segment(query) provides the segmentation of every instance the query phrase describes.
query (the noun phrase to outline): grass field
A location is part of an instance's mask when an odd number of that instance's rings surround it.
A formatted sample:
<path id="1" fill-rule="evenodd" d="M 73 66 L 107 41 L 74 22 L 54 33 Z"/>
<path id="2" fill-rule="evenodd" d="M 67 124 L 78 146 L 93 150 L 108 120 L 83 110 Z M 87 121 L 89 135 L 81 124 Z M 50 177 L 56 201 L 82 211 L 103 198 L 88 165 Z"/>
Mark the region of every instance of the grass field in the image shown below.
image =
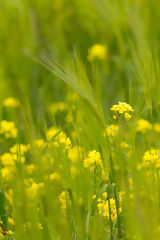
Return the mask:
<path id="1" fill-rule="evenodd" d="M 159 0 L 12 0 L 0 0 L 0 239 L 11 240 L 107 240 L 160 240 L 160 15 Z"/>

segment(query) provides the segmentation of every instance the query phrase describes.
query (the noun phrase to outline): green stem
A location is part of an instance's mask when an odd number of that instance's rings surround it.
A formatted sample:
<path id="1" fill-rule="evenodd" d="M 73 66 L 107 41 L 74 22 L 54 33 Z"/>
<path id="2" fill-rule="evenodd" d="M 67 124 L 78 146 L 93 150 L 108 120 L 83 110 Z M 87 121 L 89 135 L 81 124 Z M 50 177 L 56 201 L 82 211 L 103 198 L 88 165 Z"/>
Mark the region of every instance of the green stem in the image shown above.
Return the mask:
<path id="1" fill-rule="evenodd" d="M 120 205 L 119 202 L 119 198 L 117 194 L 116 185 L 114 185 L 114 194 L 116 203 L 117 217 L 118 228 L 119 234 L 119 240 L 121 237 L 121 223 L 119 213 L 119 209 Z"/>

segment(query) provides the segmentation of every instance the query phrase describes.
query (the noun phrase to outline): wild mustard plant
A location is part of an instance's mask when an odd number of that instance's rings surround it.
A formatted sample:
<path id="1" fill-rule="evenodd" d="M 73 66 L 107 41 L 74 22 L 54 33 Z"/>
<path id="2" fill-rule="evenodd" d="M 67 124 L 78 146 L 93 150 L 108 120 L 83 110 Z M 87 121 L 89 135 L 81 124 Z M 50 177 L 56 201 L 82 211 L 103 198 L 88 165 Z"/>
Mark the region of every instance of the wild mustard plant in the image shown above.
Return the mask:
<path id="1" fill-rule="evenodd" d="M 160 85 L 159 22 L 160 18 L 159 9 L 159 1 L 139 0 L 114 1 L 92 0 L 16 1 L 2 1 L 0 12 L 0 128 L 0 239 L 9 240 L 47 240 L 73 239 L 142 240 L 160 239 L 160 152 Z"/>

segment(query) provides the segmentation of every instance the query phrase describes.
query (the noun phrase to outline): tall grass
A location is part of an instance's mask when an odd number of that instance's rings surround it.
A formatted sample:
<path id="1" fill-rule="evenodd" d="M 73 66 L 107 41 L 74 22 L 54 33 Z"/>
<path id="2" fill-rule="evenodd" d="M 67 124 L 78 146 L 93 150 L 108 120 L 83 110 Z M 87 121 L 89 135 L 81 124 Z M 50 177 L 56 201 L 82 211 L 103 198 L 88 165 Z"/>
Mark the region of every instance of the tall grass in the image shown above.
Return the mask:
<path id="1" fill-rule="evenodd" d="M 51 240 L 60 239 L 86 239 L 90 240 L 105 239 L 149 239 L 160 239 L 160 189 L 159 160 L 160 145 L 159 141 L 160 133 L 160 68 L 159 45 L 160 33 L 159 24 L 160 16 L 158 0 L 47 0 L 19 0 L 13 1 L 0 1 L 0 134 L 0 239 L 32 240 L 39 239 Z M 131 119 L 127 120 L 119 114 L 114 120 L 111 107 L 119 102 L 125 102 L 130 104 L 134 110 Z M 99 44 L 106 48 L 106 54 L 104 59 L 99 58 L 89 61 L 88 54 L 94 44 Z M 93 154 L 91 159 L 97 161 L 92 169 L 85 166 L 85 162 L 90 160 L 89 154 Z M 12 106 L 13 102 L 7 106 L 4 101 L 10 97 L 18 101 L 17 106 Z M 144 161 L 146 151 L 151 158 Z M 101 203 L 106 204 L 100 211 Z M 115 211 L 113 217 L 113 207 Z"/>

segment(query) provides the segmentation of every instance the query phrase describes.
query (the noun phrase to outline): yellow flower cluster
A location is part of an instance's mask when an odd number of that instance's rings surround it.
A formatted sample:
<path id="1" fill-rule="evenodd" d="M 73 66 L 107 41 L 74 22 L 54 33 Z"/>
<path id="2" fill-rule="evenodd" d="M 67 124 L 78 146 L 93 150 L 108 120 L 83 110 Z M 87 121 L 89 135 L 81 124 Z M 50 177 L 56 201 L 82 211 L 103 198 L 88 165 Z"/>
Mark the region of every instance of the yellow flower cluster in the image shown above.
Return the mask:
<path id="1" fill-rule="evenodd" d="M 69 197 L 69 193 L 65 191 L 62 191 L 60 195 L 59 196 L 59 201 L 61 205 L 61 208 L 64 212 L 67 208 L 67 203 L 69 203 L 70 202 Z"/>
<path id="2" fill-rule="evenodd" d="M 64 102 L 56 102 L 58 103 L 54 103 L 49 106 L 49 110 L 51 114 L 57 114 L 59 112 L 66 111 L 68 107 L 68 105 Z"/>
<path id="3" fill-rule="evenodd" d="M 29 165 L 25 165 L 25 168 L 28 175 L 30 175 L 34 172 L 35 168 L 36 168 L 34 164 L 27 164 Z"/>
<path id="4" fill-rule="evenodd" d="M 4 222 L 0 221 L 0 239 L 11 239 L 11 235 L 13 235 L 13 232 L 10 230 L 6 230 L 4 226 L 3 227 L 3 223 Z"/>
<path id="5" fill-rule="evenodd" d="M 34 148 L 37 148 L 40 149 L 38 148 L 42 149 L 46 146 L 46 142 L 42 139 L 35 139 L 32 143 L 32 144 Z"/>
<path id="6" fill-rule="evenodd" d="M 129 119 L 131 118 L 131 114 L 130 113 L 134 111 L 132 107 L 128 104 L 124 102 L 118 102 L 118 103 L 117 105 L 113 105 L 111 109 L 112 112 L 113 110 L 114 114 L 113 118 L 116 119 L 119 115 L 123 115 L 125 119 Z"/>
<path id="7" fill-rule="evenodd" d="M 100 166 L 102 168 L 103 166 L 100 153 L 95 150 L 93 150 L 89 152 L 87 158 L 84 159 L 84 166 L 85 168 L 89 168 L 90 171 L 94 171 L 94 170 L 96 166 Z"/>
<path id="8" fill-rule="evenodd" d="M 50 141 L 53 139 L 53 143 L 55 147 L 60 147 L 58 146 L 64 145 L 65 149 L 68 149 L 72 147 L 71 141 L 69 137 L 67 137 L 65 133 L 62 130 L 61 132 L 57 129 L 54 127 L 50 127 L 52 128 L 49 128 L 46 134 L 47 140 Z"/>
<path id="9" fill-rule="evenodd" d="M 108 137 L 113 137 L 117 134 L 119 130 L 119 126 L 114 124 L 110 124 L 112 125 L 109 125 L 109 127 L 107 127 L 106 131 L 107 129 L 107 132 Z"/>
<path id="10" fill-rule="evenodd" d="M 17 145 L 19 144 L 15 144 L 14 146 L 10 148 L 10 153 L 4 153 L 1 157 L 1 161 L 4 167 L 5 166 L 10 166 L 15 164 L 15 161 L 20 160 L 22 164 L 23 163 L 25 162 L 25 155 L 24 157 L 25 152 L 27 152 L 29 148 L 29 144 L 28 146 L 23 144 Z M 19 159 L 16 158 L 18 157 Z"/>
<path id="11" fill-rule="evenodd" d="M 2 120 L 0 123 L 0 134 L 1 134 L 6 138 L 16 138 L 17 136 L 17 130 L 15 126 L 15 123 L 10 121 Z"/>
<path id="12" fill-rule="evenodd" d="M 50 180 L 52 181 L 56 180 L 60 180 L 61 178 L 59 174 L 55 172 L 53 174 L 52 172 L 49 176 Z"/>
<path id="13" fill-rule="evenodd" d="M 3 100 L 3 105 L 6 107 L 12 107 L 13 108 L 19 106 L 19 102 L 17 101 L 18 100 L 12 97 L 10 97 Z"/>
<path id="14" fill-rule="evenodd" d="M 1 157 L 1 161 L 4 167 L 5 166 L 9 166 L 14 165 L 16 160 L 17 160 L 17 156 L 13 155 L 10 153 L 4 153 Z"/>
<path id="15" fill-rule="evenodd" d="M 145 133 L 150 130 L 152 130 L 152 124 L 148 121 L 144 119 L 140 119 L 137 121 L 136 128 L 137 133 L 138 132 Z"/>
<path id="16" fill-rule="evenodd" d="M 35 179 L 29 179 L 25 181 L 26 187 L 26 191 L 29 198 L 35 199 L 40 191 L 42 191 L 43 187 L 44 187 L 44 183 L 42 182 L 37 183 L 33 180 Z"/>
<path id="17" fill-rule="evenodd" d="M 2 177 L 5 182 L 9 182 L 10 181 L 14 178 L 14 174 L 16 169 L 15 170 L 15 165 L 16 161 L 23 163 L 25 162 L 25 155 L 24 157 L 25 152 L 27 152 L 29 148 L 29 145 L 19 144 L 20 145 L 16 144 L 14 146 L 10 148 L 10 152 L 2 154 L 0 158 L 2 166 L 1 173 L 2 173 Z"/>
<path id="18" fill-rule="evenodd" d="M 143 134 L 149 131 L 153 130 L 158 133 L 160 133 L 160 124 L 158 123 L 151 124 L 148 120 L 144 119 L 139 119 L 136 124 L 136 131 L 139 132 L 143 133 Z"/>
<path id="19" fill-rule="evenodd" d="M 91 63 L 94 59 L 98 58 L 100 60 L 104 60 L 107 56 L 107 50 L 106 46 L 99 44 L 94 44 L 89 50 L 88 59 Z"/>
<path id="20" fill-rule="evenodd" d="M 23 155 L 30 149 L 30 145 L 28 144 L 29 145 L 20 144 L 16 144 L 10 148 L 10 152 L 17 155 L 18 154 Z"/>
<path id="21" fill-rule="evenodd" d="M 138 166 L 138 168 L 152 166 L 154 166 L 158 168 L 160 167 L 160 149 L 151 149 L 147 151 L 144 154 L 142 161 Z"/>
<path id="22" fill-rule="evenodd" d="M 126 149 L 130 147 L 129 146 L 126 142 L 122 141 L 120 144 L 120 146 L 122 149 Z"/>
<path id="23" fill-rule="evenodd" d="M 115 198 L 114 200 L 113 198 L 107 199 L 107 192 L 105 192 L 102 194 L 102 198 L 98 198 L 97 203 L 98 211 L 100 215 L 102 214 L 103 216 L 108 218 L 109 220 L 110 213 L 111 211 L 111 219 L 113 223 L 117 218 L 117 210 Z M 121 210 L 123 209 L 119 208 L 119 212 L 123 211 Z M 109 208 L 110 206 L 110 210 L 109 212 Z"/>
<path id="24" fill-rule="evenodd" d="M 8 166 L 4 166 L 1 170 L 2 177 L 3 181 L 8 183 L 8 182 L 13 180 L 15 171 L 15 167 L 10 165 L 6 165 Z"/>

